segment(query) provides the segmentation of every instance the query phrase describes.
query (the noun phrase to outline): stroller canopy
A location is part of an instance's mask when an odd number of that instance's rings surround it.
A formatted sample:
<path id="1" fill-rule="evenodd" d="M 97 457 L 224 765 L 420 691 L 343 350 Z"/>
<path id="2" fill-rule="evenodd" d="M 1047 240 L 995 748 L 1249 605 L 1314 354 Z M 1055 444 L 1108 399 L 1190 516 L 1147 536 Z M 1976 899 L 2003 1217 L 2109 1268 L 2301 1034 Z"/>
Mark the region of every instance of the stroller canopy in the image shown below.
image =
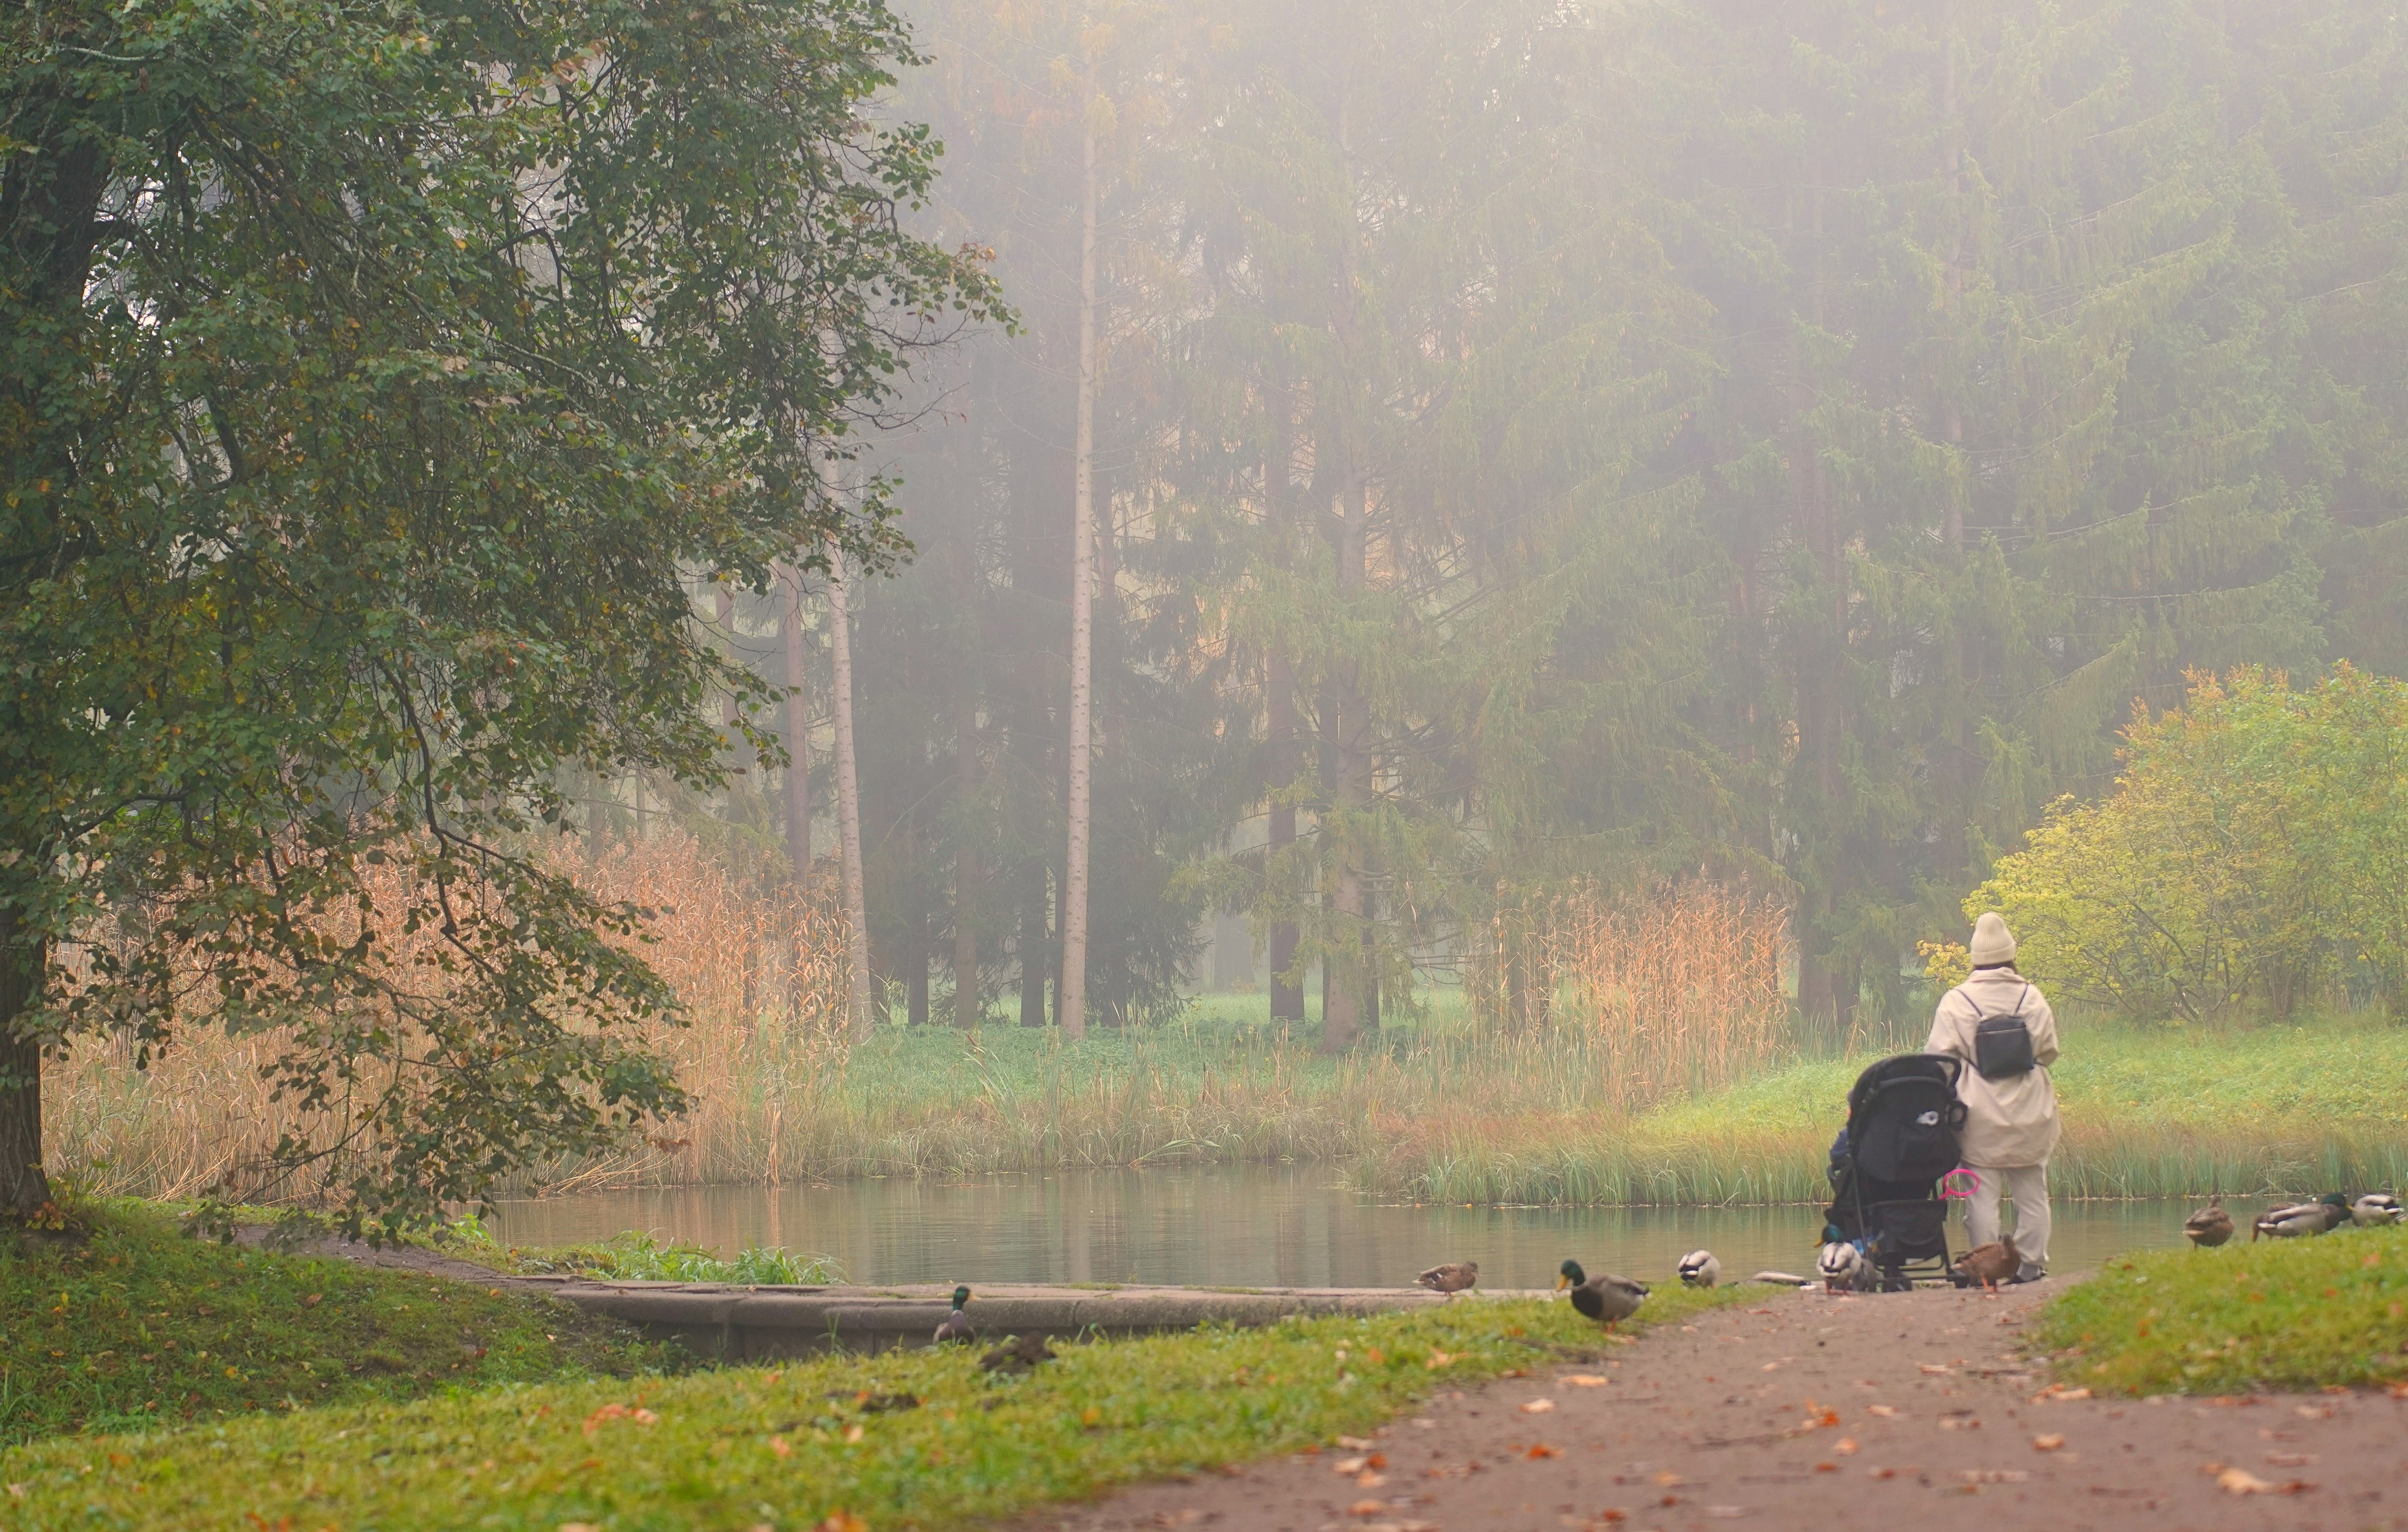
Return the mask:
<path id="1" fill-rule="evenodd" d="M 1960 1164 L 1960 1134 L 1967 1112 L 1956 1091 L 1964 1062 L 1951 1055 L 1918 1053 L 1885 1058 L 1865 1069 L 1849 1093 L 1848 1150 L 1858 1175 L 1873 1181 L 1927 1187 Z"/>

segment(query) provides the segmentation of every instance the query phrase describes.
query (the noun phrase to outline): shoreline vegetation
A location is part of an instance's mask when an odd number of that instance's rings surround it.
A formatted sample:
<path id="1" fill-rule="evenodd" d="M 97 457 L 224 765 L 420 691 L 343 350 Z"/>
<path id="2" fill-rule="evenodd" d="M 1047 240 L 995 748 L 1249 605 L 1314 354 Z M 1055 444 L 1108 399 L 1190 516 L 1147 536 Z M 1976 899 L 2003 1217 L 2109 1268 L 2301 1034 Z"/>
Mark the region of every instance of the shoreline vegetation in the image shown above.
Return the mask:
<path id="1" fill-rule="evenodd" d="M 1062 1169 L 1296 1161 L 1337 1165 L 1362 1193 L 1407 1202 L 1649 1205 L 1812 1202 L 1826 1196 L 1821 1167 L 1849 1082 L 1866 1061 L 1921 1038 L 1865 1039 L 1842 1056 L 1788 1057 L 1757 1073 L 1665 1050 L 1671 1069 L 1638 1078 L 1592 1034 L 1566 1024 L 1512 1037 L 1474 1032 L 1445 992 L 1370 1045 L 1335 1060 L 1315 1054 L 1313 1028 L 1277 1029 L 1246 1014 L 1262 1001 L 1210 996 L 1172 1024 L 1100 1032 L 1067 1047 L 1049 1030 L 889 1027 L 850 1050 L 767 1017 L 750 1028 L 706 1021 L 678 1036 L 696 1110 L 663 1133 L 616 1156 L 550 1167 L 507 1185 L 507 1196 L 628 1187 L 829 1181 L 873 1175 L 965 1176 Z M 2071 1021 L 2057 1077 L 2067 1131 L 2051 1170 L 2057 1195 L 2076 1199 L 2258 1194 L 2408 1183 L 2408 1119 L 2393 1082 L 2408 1076 L 2408 1030 L 2358 1011 L 2250 1028 L 2147 1028 Z M 173 1199 L 207 1196 L 272 1143 L 279 1113 L 256 1076 L 267 1041 L 194 1038 L 143 1075 L 93 1050 L 57 1071 L 50 1159 L 88 1193 Z"/>

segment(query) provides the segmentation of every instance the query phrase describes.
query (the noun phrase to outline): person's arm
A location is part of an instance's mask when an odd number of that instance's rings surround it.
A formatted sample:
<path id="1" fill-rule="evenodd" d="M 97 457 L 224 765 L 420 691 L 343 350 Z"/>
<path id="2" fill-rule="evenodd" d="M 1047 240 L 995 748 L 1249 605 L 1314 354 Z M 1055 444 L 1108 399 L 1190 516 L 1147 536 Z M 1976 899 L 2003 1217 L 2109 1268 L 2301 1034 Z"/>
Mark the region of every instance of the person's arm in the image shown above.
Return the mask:
<path id="1" fill-rule="evenodd" d="M 2044 997 L 2035 986 L 2025 1009 L 2027 1025 L 2031 1038 L 2035 1062 L 2042 1067 L 2052 1065 L 2059 1056 L 2058 1038 L 2053 1011 Z"/>
<path id="2" fill-rule="evenodd" d="M 1970 1057 L 1960 1040 L 1961 1029 L 1951 1013 L 1951 1004 L 1958 998 L 1957 991 L 1952 990 L 1942 996 L 1936 1009 L 1933 1025 L 1925 1049 L 1925 1052 L 1951 1054 L 1960 1057 Z"/>

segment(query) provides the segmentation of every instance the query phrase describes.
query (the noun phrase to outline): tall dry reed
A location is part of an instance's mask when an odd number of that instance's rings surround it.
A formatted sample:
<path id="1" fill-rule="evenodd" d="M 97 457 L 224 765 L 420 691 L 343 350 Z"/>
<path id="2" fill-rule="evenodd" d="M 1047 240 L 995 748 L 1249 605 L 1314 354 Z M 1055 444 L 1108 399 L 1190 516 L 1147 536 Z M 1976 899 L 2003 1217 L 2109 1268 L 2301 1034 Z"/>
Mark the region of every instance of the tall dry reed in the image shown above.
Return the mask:
<path id="1" fill-rule="evenodd" d="M 1484 950 L 1476 955 L 1469 990 L 1482 1015 L 1505 1032 L 1571 1029 L 1585 1039 L 1584 1067 L 1596 1071 L 1603 1096 L 1626 1110 L 1639 1110 L 1671 1094 L 1713 1088 L 1776 1066 L 1790 1053 L 1792 1008 L 1781 986 L 1788 938 L 1781 906 L 1742 887 L 1694 879 L 1643 894 L 1607 892 L 1589 882 L 1502 904 Z"/>

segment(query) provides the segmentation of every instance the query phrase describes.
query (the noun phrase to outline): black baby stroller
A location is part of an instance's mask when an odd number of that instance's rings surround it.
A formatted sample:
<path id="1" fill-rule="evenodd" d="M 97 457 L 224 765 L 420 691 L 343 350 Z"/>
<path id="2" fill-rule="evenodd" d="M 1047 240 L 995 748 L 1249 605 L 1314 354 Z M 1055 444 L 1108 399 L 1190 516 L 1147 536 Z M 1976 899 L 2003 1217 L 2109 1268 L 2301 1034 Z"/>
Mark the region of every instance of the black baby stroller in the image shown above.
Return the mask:
<path id="1" fill-rule="evenodd" d="M 1849 1094 L 1847 1128 L 1833 1150 L 1829 1173 L 1836 1196 L 1826 1219 L 1841 1238 L 1856 1243 L 1880 1275 L 1883 1291 L 1905 1291 L 1918 1276 L 1946 1278 L 1950 1260 L 1945 1232 L 1946 1201 L 1939 1194 L 1941 1181 L 1960 1164 L 1960 1137 L 1967 1111 L 1956 1093 L 1963 1061 L 1949 1055 L 1919 1053 L 1887 1057 L 1864 1070 Z"/>

